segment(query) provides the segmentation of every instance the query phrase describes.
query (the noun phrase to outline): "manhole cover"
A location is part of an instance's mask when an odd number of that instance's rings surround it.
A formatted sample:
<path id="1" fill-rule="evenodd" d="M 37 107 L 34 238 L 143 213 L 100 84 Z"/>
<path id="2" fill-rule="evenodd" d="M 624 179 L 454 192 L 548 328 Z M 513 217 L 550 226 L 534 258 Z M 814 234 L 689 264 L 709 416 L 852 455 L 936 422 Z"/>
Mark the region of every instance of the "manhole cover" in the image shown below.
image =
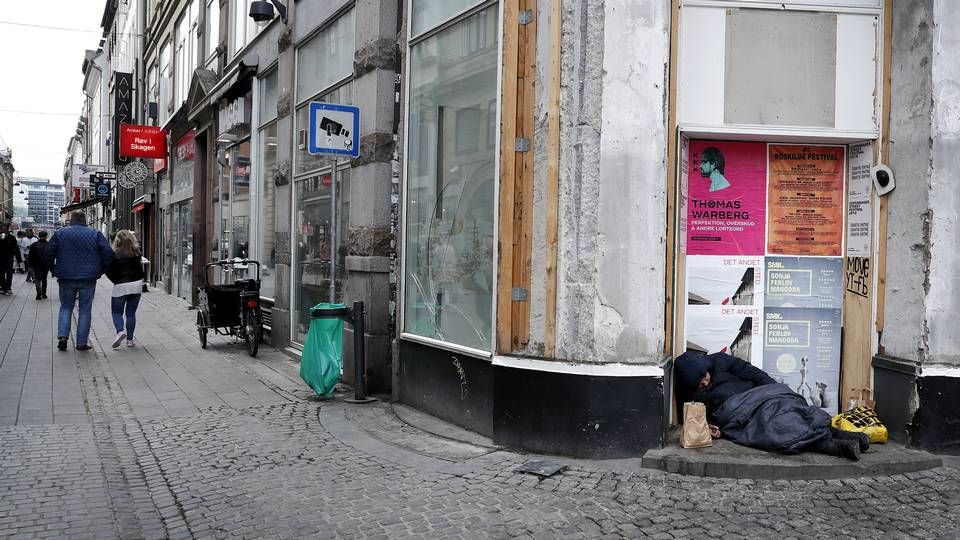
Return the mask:
<path id="1" fill-rule="evenodd" d="M 533 474 L 542 477 L 549 477 L 561 472 L 567 468 L 566 465 L 544 460 L 535 460 L 526 463 L 516 470 L 519 472 Z"/>

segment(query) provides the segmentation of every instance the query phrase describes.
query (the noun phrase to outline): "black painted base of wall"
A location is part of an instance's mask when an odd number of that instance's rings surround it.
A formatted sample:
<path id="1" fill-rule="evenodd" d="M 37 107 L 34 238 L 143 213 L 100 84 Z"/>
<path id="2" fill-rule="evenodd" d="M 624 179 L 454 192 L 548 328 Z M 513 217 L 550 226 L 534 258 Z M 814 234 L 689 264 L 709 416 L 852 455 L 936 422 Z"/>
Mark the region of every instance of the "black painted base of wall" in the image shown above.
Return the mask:
<path id="1" fill-rule="evenodd" d="M 493 436 L 493 371 L 491 362 L 407 341 L 400 340 L 399 397 L 401 402 L 448 421 L 489 437 Z"/>
<path id="2" fill-rule="evenodd" d="M 580 375 L 496 366 L 489 362 L 413 343 L 400 341 L 400 401 L 438 417 L 491 437 L 499 444 L 516 450 L 595 459 L 639 457 L 647 450 L 662 446 L 667 421 L 663 377 L 612 377 Z"/>
<path id="3" fill-rule="evenodd" d="M 920 377 L 917 381 L 917 392 L 919 400 L 919 406 L 913 417 L 912 424 L 909 429 L 911 446 L 936 453 L 955 455 L 960 455 L 960 407 L 956 398 L 960 395 L 960 378 L 952 377 L 932 376 L 934 377 Z"/>

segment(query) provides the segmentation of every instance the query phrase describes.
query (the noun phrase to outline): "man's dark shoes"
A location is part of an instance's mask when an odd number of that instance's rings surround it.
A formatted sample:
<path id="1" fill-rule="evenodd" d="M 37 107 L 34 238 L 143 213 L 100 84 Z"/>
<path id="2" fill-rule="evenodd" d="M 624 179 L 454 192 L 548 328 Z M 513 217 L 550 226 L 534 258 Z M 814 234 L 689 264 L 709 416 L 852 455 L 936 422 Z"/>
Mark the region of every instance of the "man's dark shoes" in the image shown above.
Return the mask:
<path id="1" fill-rule="evenodd" d="M 42 299 L 42 295 L 38 294 L 36 296 L 36 300 L 38 300 Z"/>
<path id="2" fill-rule="evenodd" d="M 68 337 L 58 337 L 58 343 L 57 348 L 62 351 L 68 350 L 67 349 L 68 341 Z"/>
<path id="3" fill-rule="evenodd" d="M 833 439 L 844 440 L 853 440 L 857 441 L 861 453 L 869 450 L 870 442 L 869 436 L 864 433 L 858 432 L 851 432 L 832 427 L 830 429 Z"/>
<path id="4" fill-rule="evenodd" d="M 92 346 L 88 344 L 82 344 L 75 346 L 76 350 L 80 351 L 84 351 L 91 350 Z"/>
<path id="5" fill-rule="evenodd" d="M 861 453 L 860 446 L 858 441 L 847 439 L 849 440 L 839 440 L 837 443 L 840 453 L 840 455 L 854 461 L 859 461 Z"/>

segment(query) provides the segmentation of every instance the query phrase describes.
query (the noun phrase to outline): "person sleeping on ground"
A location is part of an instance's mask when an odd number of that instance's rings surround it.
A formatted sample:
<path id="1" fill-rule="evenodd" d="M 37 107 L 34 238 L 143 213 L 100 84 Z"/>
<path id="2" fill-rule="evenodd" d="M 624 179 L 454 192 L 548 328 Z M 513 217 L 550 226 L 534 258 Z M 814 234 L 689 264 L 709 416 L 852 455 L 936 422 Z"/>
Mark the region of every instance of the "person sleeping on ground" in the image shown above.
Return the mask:
<path id="1" fill-rule="evenodd" d="M 805 399 L 784 384 L 778 383 L 762 370 L 734 356 L 724 353 L 708 354 L 688 352 L 676 359 L 674 373 L 679 404 L 697 400 L 705 405 L 712 435 L 716 438 L 723 437 L 742 445 L 769 451 L 791 454 L 810 451 L 856 460 L 869 448 L 869 439 L 865 434 L 846 432 L 832 427 L 830 414 L 819 408 L 809 405 Z"/>

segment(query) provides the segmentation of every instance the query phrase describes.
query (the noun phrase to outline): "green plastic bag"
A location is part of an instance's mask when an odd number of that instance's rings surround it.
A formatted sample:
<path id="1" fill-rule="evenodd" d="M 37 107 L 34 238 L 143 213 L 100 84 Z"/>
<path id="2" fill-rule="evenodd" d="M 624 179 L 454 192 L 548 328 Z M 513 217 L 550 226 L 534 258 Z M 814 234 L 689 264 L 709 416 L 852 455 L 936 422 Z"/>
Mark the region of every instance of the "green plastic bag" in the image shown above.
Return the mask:
<path id="1" fill-rule="evenodd" d="M 342 347 L 343 320 L 336 316 L 335 318 L 312 318 L 303 351 L 300 367 L 300 376 L 319 396 L 328 398 L 332 397 L 335 387 L 341 376 L 343 356 Z M 345 304 L 337 304 L 319 303 L 311 309 L 343 309 Z"/>

